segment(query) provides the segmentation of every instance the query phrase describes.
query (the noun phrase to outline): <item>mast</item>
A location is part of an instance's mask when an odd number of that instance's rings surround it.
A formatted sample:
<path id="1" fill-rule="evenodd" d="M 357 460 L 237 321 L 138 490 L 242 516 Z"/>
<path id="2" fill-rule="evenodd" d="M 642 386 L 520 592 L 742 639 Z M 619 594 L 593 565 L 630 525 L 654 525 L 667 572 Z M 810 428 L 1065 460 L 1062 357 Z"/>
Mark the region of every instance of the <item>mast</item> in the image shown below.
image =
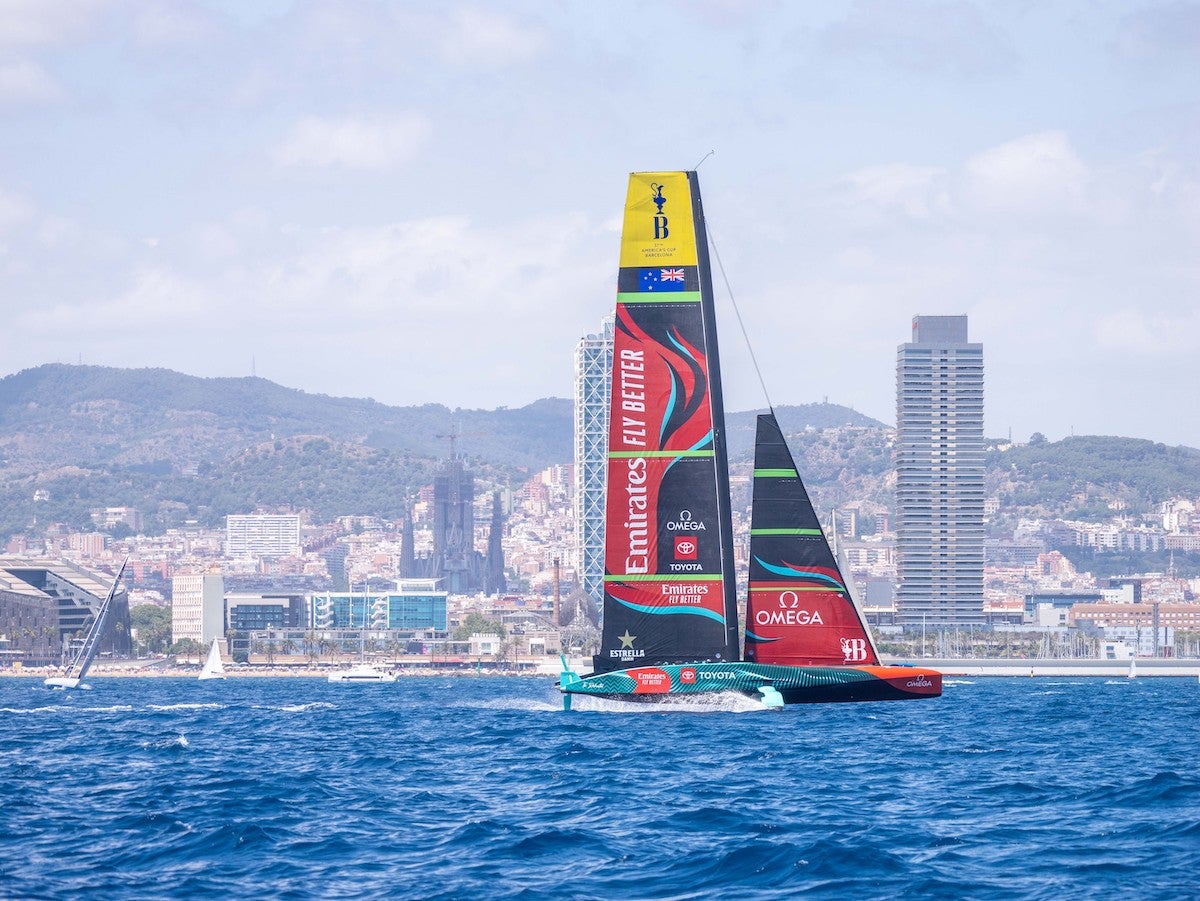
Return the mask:
<path id="1" fill-rule="evenodd" d="M 724 576 L 727 660 L 738 660 L 738 624 L 735 574 L 732 535 L 732 521 L 726 427 L 718 350 L 714 294 L 713 290 L 707 237 L 697 172 L 689 171 L 688 177 L 691 190 L 695 224 L 699 277 L 709 372 L 710 407 L 713 424 L 713 445 L 717 484 L 718 518 L 724 526 L 719 533 L 721 543 L 721 565 Z"/>
<path id="2" fill-rule="evenodd" d="M 87 631 L 83 644 L 76 659 L 72 663 L 68 670 L 68 676 L 81 680 L 85 677 L 98 651 L 100 642 L 105 633 L 112 603 L 129 559 L 126 556 L 92 624 Z"/>

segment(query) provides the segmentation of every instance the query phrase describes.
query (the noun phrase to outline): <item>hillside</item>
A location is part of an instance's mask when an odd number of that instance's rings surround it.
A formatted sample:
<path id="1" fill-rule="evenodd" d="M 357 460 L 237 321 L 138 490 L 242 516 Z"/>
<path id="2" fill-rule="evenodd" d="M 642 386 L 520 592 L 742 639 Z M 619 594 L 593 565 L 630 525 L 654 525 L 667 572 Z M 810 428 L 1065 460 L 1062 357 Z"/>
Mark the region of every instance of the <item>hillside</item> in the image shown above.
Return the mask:
<path id="1" fill-rule="evenodd" d="M 1043 517 L 1069 514 L 1068 518 L 1102 521 L 1119 511 L 1132 514 L 1151 513 L 1159 503 L 1174 496 L 1200 499 L 1200 450 L 1186 447 L 1171 447 L 1141 439 L 1097 436 L 1073 436 L 1054 443 L 1035 439 L 1031 444 L 1012 446 L 994 443 L 987 453 L 986 492 L 1000 498 L 1002 511 L 1021 511 L 1024 515 Z"/>
<path id="2" fill-rule="evenodd" d="M 36 531 L 53 521 L 88 529 L 91 508 L 133 505 L 147 516 L 147 531 L 159 531 L 191 521 L 218 526 L 229 513 L 288 506 L 311 509 L 320 520 L 356 512 L 399 518 L 407 498 L 429 482 L 453 443 L 485 485 L 518 485 L 532 473 L 573 459 L 573 414 L 570 400 L 549 398 L 517 409 L 484 410 L 452 409 L 438 405 L 392 407 L 367 399 L 336 398 L 285 388 L 261 378 L 199 378 L 161 369 L 123 369 L 52 364 L 0 378 L 0 535 Z M 780 409 L 780 418 L 800 432 L 840 423 L 881 425 L 841 406 L 824 404 Z M 738 452 L 749 455 L 753 439 L 754 413 L 730 415 L 731 440 Z"/>
<path id="3" fill-rule="evenodd" d="M 308 508 L 321 520 L 352 512 L 399 518 L 407 499 L 428 483 L 453 442 L 485 487 L 522 484 L 532 472 L 573 460 L 573 418 L 570 400 L 549 398 L 514 410 L 454 410 L 438 405 L 392 407 L 367 399 L 336 398 L 285 388 L 261 378 L 198 378 L 160 369 L 131 370 L 54 364 L 0 378 L 0 535 L 42 532 L 48 523 L 63 522 L 76 529 L 89 529 L 91 508 L 130 505 L 142 511 L 152 534 L 190 521 L 219 526 L 227 514 L 282 507 Z M 1012 447 L 994 441 L 987 455 L 986 493 L 1000 497 L 1002 520 L 1025 516 L 1106 519 L 1115 509 L 1146 514 L 1170 496 L 1200 497 L 1200 451 L 1127 438 L 1079 437 Z M 893 503 L 892 432 L 886 425 L 836 404 L 809 404 L 775 410 L 819 509 L 855 503 L 886 510 Z M 730 413 L 727 418 L 735 507 L 747 506 L 756 411 Z"/>

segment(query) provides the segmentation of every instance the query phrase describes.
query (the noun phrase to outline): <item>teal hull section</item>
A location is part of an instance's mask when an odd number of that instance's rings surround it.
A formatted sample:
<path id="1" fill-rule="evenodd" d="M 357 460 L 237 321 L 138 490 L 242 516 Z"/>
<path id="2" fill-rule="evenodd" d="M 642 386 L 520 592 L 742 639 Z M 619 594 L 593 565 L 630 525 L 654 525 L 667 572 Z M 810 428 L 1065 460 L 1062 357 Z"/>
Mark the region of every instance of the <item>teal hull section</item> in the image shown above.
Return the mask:
<path id="1" fill-rule="evenodd" d="M 778 700 L 790 704 L 912 699 L 940 696 L 942 686 L 942 674 L 930 669 L 902 666 L 848 666 L 844 667 L 763 665 L 747 662 L 726 663 L 704 662 L 691 664 L 667 664 L 637 667 L 586 676 L 565 672 L 558 688 L 567 695 L 582 695 L 628 701 L 661 701 L 725 692 L 736 692 L 761 700 L 768 706 L 777 706 Z"/>

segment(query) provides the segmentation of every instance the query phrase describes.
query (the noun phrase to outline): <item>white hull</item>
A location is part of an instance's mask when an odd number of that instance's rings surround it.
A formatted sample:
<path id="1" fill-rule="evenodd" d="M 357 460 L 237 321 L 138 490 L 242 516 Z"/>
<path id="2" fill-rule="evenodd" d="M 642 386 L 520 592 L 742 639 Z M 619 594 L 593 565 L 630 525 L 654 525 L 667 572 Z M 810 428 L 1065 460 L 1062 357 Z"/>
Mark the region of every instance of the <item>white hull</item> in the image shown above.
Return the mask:
<path id="1" fill-rule="evenodd" d="M 365 665 L 360 665 L 348 670 L 331 673 L 328 677 L 328 682 L 333 683 L 392 683 L 396 681 L 396 675 L 384 672 Z"/>
<path id="2" fill-rule="evenodd" d="M 51 688 L 62 689 L 75 689 L 79 687 L 81 681 L 77 678 L 65 677 L 51 677 L 44 680 L 44 686 Z"/>

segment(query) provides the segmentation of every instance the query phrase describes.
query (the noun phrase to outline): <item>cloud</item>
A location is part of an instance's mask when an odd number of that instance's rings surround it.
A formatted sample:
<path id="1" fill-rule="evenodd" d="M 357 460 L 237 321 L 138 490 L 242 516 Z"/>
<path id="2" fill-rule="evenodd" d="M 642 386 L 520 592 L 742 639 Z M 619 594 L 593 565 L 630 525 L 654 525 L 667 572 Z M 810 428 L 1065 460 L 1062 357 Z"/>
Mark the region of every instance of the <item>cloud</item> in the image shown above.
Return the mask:
<path id="1" fill-rule="evenodd" d="M 964 192 L 978 207 L 999 212 L 1035 212 L 1074 211 L 1084 202 L 1089 175 L 1087 167 L 1076 154 L 1064 132 L 1050 131 L 1025 136 L 982 152 L 967 161 L 964 168 Z"/>
<path id="2" fill-rule="evenodd" d="M 1180 317 L 1148 314 L 1144 311 L 1133 309 L 1121 309 L 1100 317 L 1095 327 L 1096 342 L 1101 349 L 1148 356 L 1200 351 L 1200 315 L 1194 312 Z"/>
<path id="3" fill-rule="evenodd" d="M 490 10 L 474 7 L 457 9 L 451 18 L 450 29 L 443 40 L 442 49 L 443 55 L 448 61 L 460 64 L 502 65 L 525 60 L 535 56 L 547 43 L 545 33 L 538 28 L 524 27 Z"/>
<path id="4" fill-rule="evenodd" d="M 308 117 L 299 121 L 273 154 L 276 164 L 283 167 L 339 167 L 376 170 L 387 169 L 403 164 L 414 158 L 431 133 L 430 125 L 424 117 L 410 114 L 386 119 L 369 120 L 359 119 L 327 119 Z"/>
<path id="5" fill-rule="evenodd" d="M 380 396 L 380 383 L 387 383 L 389 402 L 442 402 L 475 406 L 508 403 L 523 392 L 564 395 L 570 391 L 570 349 L 581 333 L 579 296 L 602 298 L 596 319 L 611 303 L 611 237 L 599 224 L 573 213 L 484 227 L 465 217 L 447 216 L 360 228 L 290 228 L 263 235 L 256 225 L 225 224 L 237 241 L 261 241 L 210 265 L 211 255 L 190 239 L 146 249 L 146 263 L 123 286 L 104 295 L 32 305 L 14 316 L 14 329 L 43 341 L 52 336 L 68 344 L 86 334 L 97 356 L 118 339 L 150 347 L 174 368 L 204 374 L 227 374 L 229 357 L 257 355 L 264 375 L 289 386 L 328 391 L 332 381 L 351 396 Z M 447 379 L 447 367 L 456 365 L 478 375 L 470 379 Z M 199 351 L 221 344 L 222 359 Z M 531 380 L 530 366 L 542 374 Z"/>
<path id="6" fill-rule="evenodd" d="M 45 71 L 42 67 L 28 60 L 18 60 L 0 64 L 0 103 L 21 104 L 57 100 L 63 95 L 58 84 Z"/>
<path id="7" fill-rule="evenodd" d="M 946 72 L 975 76 L 1005 71 L 1012 68 L 1015 57 L 1009 38 L 992 27 L 974 4 L 960 2 L 895 3 L 890 0 L 860 0 L 853 5 L 844 19 L 827 27 L 822 36 L 826 48 L 840 55 L 876 59 L 893 68 L 923 75 L 933 75 Z"/>
<path id="8" fill-rule="evenodd" d="M 868 208 L 882 214 L 898 213 L 912 219 L 924 219 L 947 212 L 950 201 L 947 192 L 947 172 L 939 167 L 925 167 L 894 163 L 864 168 L 850 173 L 843 180 L 846 193 L 852 204 Z"/>
<path id="9" fill-rule="evenodd" d="M 0 235 L 8 230 L 29 220 L 33 213 L 29 204 L 20 198 L 7 193 L 0 189 Z"/>
<path id="10" fill-rule="evenodd" d="M 139 11 L 134 21 L 134 33 L 139 44 L 150 47 L 168 47 L 195 44 L 210 38 L 216 33 L 216 25 L 213 18 L 204 14 L 200 10 L 176 3 L 154 3 Z"/>
<path id="11" fill-rule="evenodd" d="M 1152 62 L 1162 65 L 1173 65 L 1172 60 L 1193 65 L 1200 48 L 1200 4 L 1176 2 L 1162 4 L 1130 13 L 1121 22 L 1113 47 L 1120 57 L 1131 60 Z"/>
<path id="12" fill-rule="evenodd" d="M 111 4 L 103 0 L 4 0 L 0 5 L 0 46 L 45 45 L 58 43 L 67 40 L 84 31 L 94 16 Z"/>

